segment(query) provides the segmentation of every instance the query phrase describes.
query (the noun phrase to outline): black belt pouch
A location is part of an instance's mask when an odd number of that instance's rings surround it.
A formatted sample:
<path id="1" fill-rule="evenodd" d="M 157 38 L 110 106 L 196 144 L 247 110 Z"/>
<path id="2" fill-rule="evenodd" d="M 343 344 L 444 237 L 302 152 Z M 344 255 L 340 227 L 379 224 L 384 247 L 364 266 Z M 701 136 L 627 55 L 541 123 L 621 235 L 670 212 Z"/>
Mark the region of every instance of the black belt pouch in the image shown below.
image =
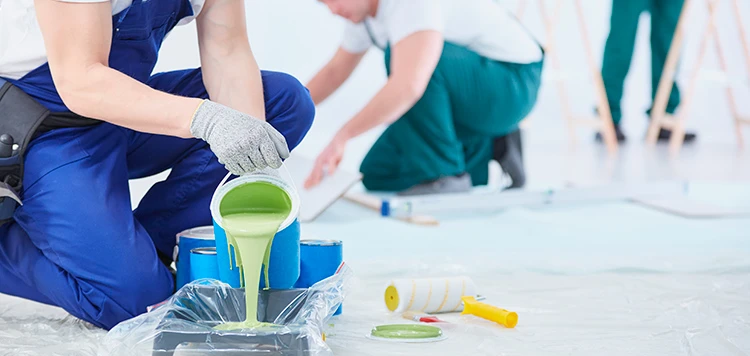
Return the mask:
<path id="1" fill-rule="evenodd" d="M 7 81 L 0 79 L 0 225 L 11 220 L 14 212 L 18 206 L 22 205 L 21 194 L 23 186 L 24 155 L 28 146 L 39 126 L 50 114 L 49 110 L 40 104 L 30 96 Z"/>

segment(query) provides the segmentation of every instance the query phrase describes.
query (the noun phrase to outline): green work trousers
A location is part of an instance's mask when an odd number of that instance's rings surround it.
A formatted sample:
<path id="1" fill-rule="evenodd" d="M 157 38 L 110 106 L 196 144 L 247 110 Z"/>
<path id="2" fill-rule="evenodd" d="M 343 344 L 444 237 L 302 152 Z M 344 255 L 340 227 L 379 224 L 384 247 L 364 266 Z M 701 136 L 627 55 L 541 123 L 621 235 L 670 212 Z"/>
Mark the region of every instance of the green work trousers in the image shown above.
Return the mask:
<path id="1" fill-rule="evenodd" d="M 475 185 L 487 184 L 488 178 L 488 164 L 492 159 L 493 139 L 514 132 L 521 120 L 529 114 L 535 103 L 541 82 L 542 62 L 527 64 L 506 63 L 486 58 L 464 47 L 446 43 L 439 63 L 421 99 L 401 118 L 389 126 L 373 146 L 363 161 L 360 169 L 365 187 L 370 190 L 383 191 L 401 191 L 421 183 L 447 176 L 469 173 Z M 386 68 L 390 76 L 390 48 L 385 49 Z"/>
<path id="2" fill-rule="evenodd" d="M 652 99 L 655 97 L 682 8 L 685 0 L 613 0 L 610 33 L 606 43 L 604 54 L 602 72 L 605 88 L 615 124 L 619 124 L 622 116 L 621 101 L 623 95 L 624 83 L 632 61 L 640 15 L 645 11 L 649 11 L 651 15 L 651 34 L 650 38 L 652 59 Z M 680 93 L 675 83 L 668 101 L 667 112 L 674 113 L 680 103 Z"/>

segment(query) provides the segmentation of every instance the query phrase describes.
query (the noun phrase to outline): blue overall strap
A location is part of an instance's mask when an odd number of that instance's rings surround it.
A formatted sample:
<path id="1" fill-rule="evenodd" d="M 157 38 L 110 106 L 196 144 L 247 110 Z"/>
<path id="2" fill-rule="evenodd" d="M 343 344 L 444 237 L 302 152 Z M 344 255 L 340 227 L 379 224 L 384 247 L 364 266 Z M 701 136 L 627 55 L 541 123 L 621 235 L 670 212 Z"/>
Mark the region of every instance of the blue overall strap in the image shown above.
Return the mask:
<path id="1" fill-rule="evenodd" d="M 167 34 L 183 19 L 194 14 L 190 0 L 160 0 L 156 1 L 136 0 L 129 7 L 112 17 L 112 41 L 108 63 L 110 67 L 132 78 L 144 83 L 149 79 L 157 62 L 159 50 Z M 54 83 L 48 63 L 44 63 L 17 80 L 8 80 L 21 89 L 54 113 L 61 113 L 70 111 L 61 98 Z"/>

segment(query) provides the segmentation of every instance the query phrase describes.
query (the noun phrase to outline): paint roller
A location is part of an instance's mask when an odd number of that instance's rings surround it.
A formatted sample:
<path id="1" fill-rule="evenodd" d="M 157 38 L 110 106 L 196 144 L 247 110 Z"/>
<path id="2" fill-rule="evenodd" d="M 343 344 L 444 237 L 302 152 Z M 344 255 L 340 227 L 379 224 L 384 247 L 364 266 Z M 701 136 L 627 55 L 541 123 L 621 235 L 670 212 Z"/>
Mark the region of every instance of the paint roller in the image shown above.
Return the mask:
<path id="1" fill-rule="evenodd" d="M 467 277 L 453 277 L 449 278 L 409 279 L 398 279 L 392 280 L 385 290 L 385 305 L 391 312 L 402 313 L 408 311 L 418 311 L 428 313 L 439 313 L 458 312 L 463 310 L 461 297 L 467 295 L 476 296 L 476 287 L 473 281 Z"/>
<path id="2" fill-rule="evenodd" d="M 476 301 L 475 297 L 471 296 L 463 296 L 462 300 L 464 304 L 464 309 L 461 314 L 469 314 L 491 321 L 495 322 L 508 328 L 513 328 L 517 325 L 518 319 L 517 313 L 503 309 L 481 302 Z"/>
<path id="3" fill-rule="evenodd" d="M 502 309 L 477 301 L 477 287 L 469 277 L 461 277 L 417 279 L 394 279 L 386 287 L 384 298 L 387 309 L 396 313 L 416 312 L 427 313 L 440 313 L 461 312 L 499 323 L 512 329 L 517 323 L 518 317 L 516 313 Z"/>

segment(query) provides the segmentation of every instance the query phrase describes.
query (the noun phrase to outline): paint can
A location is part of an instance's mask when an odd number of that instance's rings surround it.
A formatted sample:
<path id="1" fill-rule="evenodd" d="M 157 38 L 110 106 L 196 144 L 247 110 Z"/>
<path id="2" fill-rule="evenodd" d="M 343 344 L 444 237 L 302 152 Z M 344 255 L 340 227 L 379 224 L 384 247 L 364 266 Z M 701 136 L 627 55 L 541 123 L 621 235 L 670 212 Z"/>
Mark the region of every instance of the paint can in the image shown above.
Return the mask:
<path id="1" fill-rule="evenodd" d="M 288 289 L 292 288 L 299 277 L 300 269 L 300 224 L 296 219 L 291 225 L 276 234 L 273 241 L 269 260 L 269 281 L 273 289 Z M 219 225 L 215 223 L 214 228 L 215 233 L 220 276 L 221 281 L 228 284 L 234 288 L 240 288 L 240 276 L 239 269 L 232 264 L 231 269 L 229 265 L 230 257 L 233 262 L 235 258 L 234 247 L 228 247 L 226 233 Z M 261 270 L 260 288 L 265 288 L 265 283 L 264 270 Z M 219 252 L 218 246 L 222 246 L 226 251 Z"/>
<path id="2" fill-rule="evenodd" d="M 277 233 L 273 240 L 269 260 L 269 278 L 270 288 L 277 289 L 288 289 L 293 288 L 300 275 L 300 234 L 301 236 L 300 224 L 298 220 L 294 220 L 292 224 Z M 264 269 L 261 270 L 260 288 L 266 288 L 265 281 Z"/>
<path id="3" fill-rule="evenodd" d="M 217 259 L 217 252 L 215 247 L 204 247 L 200 248 L 197 248 L 190 251 L 190 282 L 200 279 L 208 278 L 211 279 L 219 279 L 219 275 Z"/>
<path id="4" fill-rule="evenodd" d="M 290 176 L 282 177 L 279 171 L 267 169 L 239 177 L 227 182 L 229 175 L 221 182 L 214 194 L 211 203 L 211 211 L 214 224 L 220 280 L 235 288 L 240 288 L 240 273 L 235 264 L 236 260 L 234 248 L 228 245 L 226 233 L 222 227 L 222 220 L 219 209 L 222 199 L 232 190 L 245 184 L 263 182 L 275 185 L 285 191 L 290 198 L 292 205 L 290 215 L 281 225 L 272 243 L 269 265 L 269 275 L 270 289 L 292 289 L 300 274 L 300 226 L 297 220 L 300 207 L 300 198 Z M 261 278 L 261 287 L 265 287 L 265 278 Z"/>
<path id="5" fill-rule="evenodd" d="M 190 258 L 191 250 L 203 247 L 215 247 L 216 245 L 214 238 L 214 231 L 212 226 L 206 226 L 186 230 L 176 235 L 176 243 L 174 251 L 173 258 L 176 262 L 177 273 L 176 278 L 176 287 L 179 289 L 186 284 L 190 282 Z"/>
<path id="6" fill-rule="evenodd" d="M 298 288 L 309 288 L 318 282 L 334 275 L 341 264 L 343 260 L 343 246 L 342 241 L 334 240 L 302 240 L 300 243 L 300 277 L 295 285 Z M 334 315 L 338 315 L 342 313 L 341 305 Z"/>

